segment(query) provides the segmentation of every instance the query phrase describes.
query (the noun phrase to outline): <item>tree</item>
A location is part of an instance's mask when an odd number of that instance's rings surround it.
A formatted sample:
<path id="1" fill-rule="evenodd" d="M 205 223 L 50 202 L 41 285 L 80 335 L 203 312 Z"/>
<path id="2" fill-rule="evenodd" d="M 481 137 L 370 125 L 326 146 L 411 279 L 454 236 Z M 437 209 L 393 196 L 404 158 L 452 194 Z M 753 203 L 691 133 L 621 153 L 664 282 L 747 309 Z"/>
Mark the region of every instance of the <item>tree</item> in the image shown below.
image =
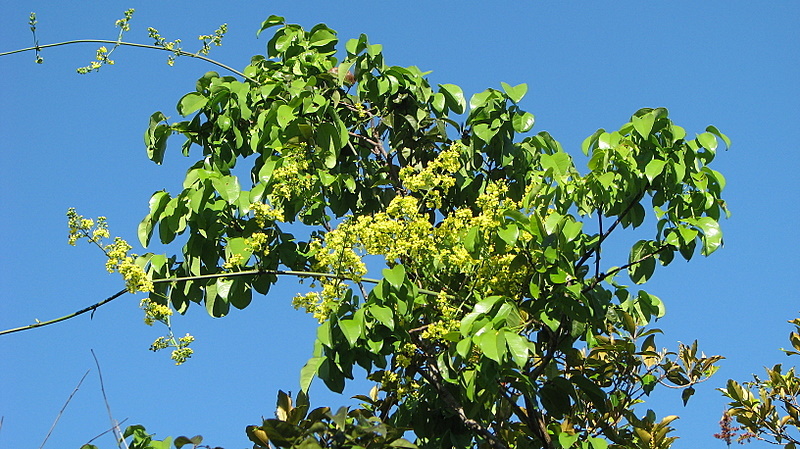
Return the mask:
<path id="1" fill-rule="evenodd" d="M 546 132 L 515 139 L 533 129 L 534 116 L 519 107 L 528 87 L 506 85 L 467 97 L 456 84 L 430 85 L 419 68 L 387 66 L 381 49 L 363 35 L 346 43 L 344 60 L 336 59 L 337 34 L 322 23 L 308 30 L 271 15 L 258 32 L 276 28 L 265 56 L 256 55 L 237 77 L 208 71 L 176 105 L 184 120 L 170 123 L 162 112 L 153 113 L 145 138 L 150 160 L 161 164 L 171 135 L 184 135 L 183 155 L 202 154 L 188 169 L 181 193 L 155 192 L 138 234 L 144 248 L 155 235 L 163 244 L 182 244 L 176 255 L 130 255 L 126 241 L 103 242 L 111 236 L 104 224 L 70 212 L 71 234 L 102 246 L 109 258 L 108 269 L 121 272 L 129 290 L 150 292 L 143 305 L 149 321 L 168 324 L 173 310 L 183 314 L 195 302 L 217 317 L 248 306 L 254 293 L 267 294 L 280 275 L 311 279 L 314 290 L 293 300 L 320 321 L 313 358 L 301 369 L 301 391 L 295 399 L 279 391 L 277 416 L 246 429 L 257 447 L 338 447 L 345 446 L 543 448 L 670 447 L 673 416 L 661 418 L 636 406 L 659 385 L 681 389 L 684 402 L 692 396 L 695 385 L 714 373 L 719 356 L 705 357 L 695 345 L 680 345 L 674 352 L 658 349 L 654 338 L 661 331 L 647 326 L 665 312 L 660 298 L 622 284 L 617 276 L 626 271 L 634 285 L 642 284 L 677 255 L 689 261 L 697 251 L 708 256 L 723 244 L 718 219 L 727 212 L 721 196 L 725 178 L 710 167 L 721 139 L 729 147 L 729 139 L 712 125 L 694 139 L 670 120 L 666 108 L 640 109 L 617 131 L 596 130 L 582 145 L 590 171 L 582 175 L 558 142 Z M 306 391 L 315 377 L 339 392 L 360 365 L 376 385 L 354 410 L 311 409 Z M 628 259 L 609 263 L 602 250 L 612 233 L 646 226 L 655 228 L 651 239 L 631 241 Z M 173 347 L 176 364 L 190 356 L 191 337 L 175 338 L 171 331 L 151 348 Z M 131 447 L 164 447 L 169 441 L 154 442 L 141 426 L 131 426 L 124 435 L 133 439 Z M 188 54 L 153 30 L 154 46 L 177 55 Z M 110 62 L 105 46 L 87 72 Z M 379 264 L 377 255 L 386 263 L 379 279 L 367 277 Z M 224 29 L 207 39 L 218 44 Z M 201 443 L 176 439 L 176 445 Z M 119 24 L 123 32 L 130 15 Z"/>

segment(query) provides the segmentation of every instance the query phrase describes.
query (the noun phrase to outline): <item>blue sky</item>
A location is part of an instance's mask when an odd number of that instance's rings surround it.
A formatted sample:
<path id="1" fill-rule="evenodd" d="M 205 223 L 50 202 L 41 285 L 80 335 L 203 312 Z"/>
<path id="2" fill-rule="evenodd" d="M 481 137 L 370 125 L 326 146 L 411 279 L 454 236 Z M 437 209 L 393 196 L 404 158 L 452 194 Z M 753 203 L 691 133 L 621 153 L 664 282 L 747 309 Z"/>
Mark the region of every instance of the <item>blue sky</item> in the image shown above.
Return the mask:
<path id="1" fill-rule="evenodd" d="M 210 33 L 225 21 L 230 29 L 222 47 L 214 48 L 211 57 L 242 69 L 252 55 L 263 53 L 267 38 L 255 39 L 255 31 L 265 17 L 275 13 L 308 27 L 325 21 L 344 41 L 365 32 L 373 43 L 383 44 L 387 63 L 432 70 L 431 83 L 458 83 L 468 95 L 502 83 L 530 85 L 522 107 L 536 115 L 535 132 L 547 130 L 573 154 L 579 153 L 580 142 L 598 128 L 616 128 L 640 107 L 668 107 L 674 121 L 692 133 L 713 124 L 733 138 L 732 150 L 719 154 L 713 165 L 728 178 L 725 196 L 734 215 L 723 224 L 726 246 L 711 257 L 676 263 L 657 273 L 646 288 L 666 302 L 667 316 L 656 324 L 666 332 L 659 344 L 672 348 L 698 339 L 705 353 L 725 355 L 721 370 L 683 408 L 678 394 L 659 394 L 650 405 L 661 415 L 679 414 L 677 448 L 725 446 L 712 438 L 725 402 L 716 390 L 729 378 L 744 380 L 776 363 L 794 364 L 777 349 L 787 346 L 788 320 L 798 316 L 797 233 L 798 136 L 800 113 L 800 46 L 796 28 L 800 3 L 792 1 L 554 2 L 415 2 L 317 1 L 271 2 L 144 1 L 4 2 L 0 8 L 0 52 L 32 45 L 27 19 L 30 11 L 38 12 L 40 44 L 83 38 L 116 38 L 114 23 L 128 7 L 137 9 L 127 41 L 149 43 L 146 27 L 156 27 L 166 39 L 183 38 L 185 50 L 196 50 L 196 35 Z M 173 147 L 160 167 L 146 160 L 142 136 L 150 114 L 159 110 L 176 117 L 175 103 L 210 66 L 183 57 L 170 69 L 165 54 L 121 47 L 113 56 L 117 64 L 92 75 L 78 76 L 74 69 L 93 60 L 96 45 L 77 45 L 44 50 L 44 65 L 35 65 L 33 52 L 0 58 L 3 81 L 0 157 L 0 228 L 6 236 L 0 250 L 0 329 L 65 315 L 94 303 L 121 289 L 119 278 L 105 273 L 102 254 L 87 245 L 67 246 L 65 210 L 72 206 L 86 216 L 107 215 L 112 233 L 134 242 L 137 223 L 146 214 L 148 197 L 158 189 L 177 190 L 189 164 Z M 174 367 L 166 354 L 149 352 L 146 348 L 163 330 L 143 325 L 136 296 L 127 295 L 86 316 L 40 329 L 0 337 L 0 417 L 0 448 L 39 446 L 58 412 L 86 369 L 92 370 L 54 430 L 47 447 L 78 447 L 110 426 L 90 350 L 98 355 L 114 419 L 143 424 L 158 437 L 203 434 L 208 444 L 231 448 L 248 447 L 243 427 L 273 413 L 276 389 L 298 391 L 298 370 L 310 355 L 315 325 L 313 318 L 290 308 L 290 298 L 304 287 L 286 278 L 266 297 L 257 298 L 248 309 L 214 320 L 198 307 L 174 321 L 175 332 L 196 335 L 195 357 L 184 366 Z M 344 404 L 357 388 L 338 396 L 314 387 L 311 400 L 318 405 Z M 110 448 L 115 443 L 106 435 L 95 443 Z"/>

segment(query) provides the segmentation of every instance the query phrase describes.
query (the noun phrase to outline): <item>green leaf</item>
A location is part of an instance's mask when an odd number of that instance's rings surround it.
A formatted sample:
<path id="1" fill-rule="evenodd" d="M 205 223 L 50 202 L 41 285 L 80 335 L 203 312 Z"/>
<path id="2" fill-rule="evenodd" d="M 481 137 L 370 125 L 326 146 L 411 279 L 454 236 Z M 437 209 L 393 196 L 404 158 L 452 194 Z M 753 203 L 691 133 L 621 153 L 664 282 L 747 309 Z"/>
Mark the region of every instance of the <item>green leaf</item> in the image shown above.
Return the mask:
<path id="1" fill-rule="evenodd" d="M 208 98 L 202 94 L 197 92 L 192 92 L 183 96 L 179 101 L 177 107 L 177 111 L 184 117 L 189 115 L 204 107 L 207 104 Z"/>
<path id="2" fill-rule="evenodd" d="M 715 135 L 709 132 L 705 132 L 697 136 L 697 140 L 701 146 L 707 149 L 712 152 L 714 152 L 718 145 Z"/>
<path id="3" fill-rule="evenodd" d="M 394 330 L 394 318 L 392 310 L 388 307 L 375 305 L 371 305 L 368 310 L 371 315 L 382 324 L 392 330 Z"/>
<path id="4" fill-rule="evenodd" d="M 261 26 L 255 35 L 258 37 L 265 30 L 271 27 L 285 24 L 285 18 L 280 16 L 274 15 L 270 15 L 266 20 L 262 22 Z"/>
<path id="5" fill-rule="evenodd" d="M 399 290 L 403 284 L 405 280 L 406 274 L 404 266 L 399 264 L 389 269 L 383 269 L 382 273 L 384 277 L 394 288 Z"/>
<path id="6" fill-rule="evenodd" d="M 509 246 L 513 246 L 516 244 L 519 234 L 519 229 L 514 223 L 509 223 L 497 229 L 498 236 Z"/>
<path id="7" fill-rule="evenodd" d="M 493 329 L 489 329 L 476 337 L 474 337 L 475 342 L 487 358 L 501 364 L 506 352 L 506 342 L 503 334 L 499 331 Z"/>
<path id="8" fill-rule="evenodd" d="M 598 437 L 589 437 L 588 440 L 592 448 L 593 449 L 607 449 L 609 444 L 608 441 Z"/>
<path id="9" fill-rule="evenodd" d="M 211 177 L 212 184 L 222 199 L 230 204 L 234 204 L 237 200 L 241 191 L 237 176 L 228 175 L 227 176 L 217 177 Z"/>
<path id="10" fill-rule="evenodd" d="M 443 94 L 448 108 L 457 114 L 461 114 L 464 112 L 466 105 L 466 100 L 463 91 L 459 86 L 452 84 L 440 84 L 439 87 L 440 88 L 439 92 Z"/>
<path id="11" fill-rule="evenodd" d="M 362 324 L 353 319 L 341 319 L 338 323 L 341 330 L 351 347 L 355 347 L 358 340 L 361 336 L 362 332 Z"/>
<path id="12" fill-rule="evenodd" d="M 572 162 L 570 156 L 564 152 L 558 152 L 551 155 L 549 154 L 542 154 L 540 157 L 541 164 L 544 169 L 552 168 L 554 173 L 558 177 L 565 177 L 569 172 L 570 167 L 572 167 Z"/>
<path id="13" fill-rule="evenodd" d="M 286 105 L 280 105 L 277 110 L 277 120 L 278 124 L 281 128 L 285 128 L 291 121 L 295 119 L 295 110 L 293 107 Z"/>
<path id="14" fill-rule="evenodd" d="M 321 47 L 333 42 L 337 41 L 336 34 L 331 30 L 327 28 L 320 28 L 313 33 L 309 39 L 310 47 Z"/>
<path id="15" fill-rule="evenodd" d="M 654 159 L 649 162 L 645 168 L 645 174 L 649 182 L 651 182 L 660 174 L 661 174 L 666 163 L 665 161 L 656 159 Z"/>
<path id="16" fill-rule="evenodd" d="M 517 113 L 513 115 L 512 121 L 512 125 L 515 132 L 520 133 L 524 133 L 530 131 L 534 125 L 535 121 L 534 115 L 528 112 L 522 113 Z"/>
<path id="17" fill-rule="evenodd" d="M 516 333 L 509 331 L 505 331 L 504 335 L 509 352 L 513 360 L 519 369 L 523 369 L 527 363 L 529 354 L 529 343 L 528 339 Z"/>
<path id="18" fill-rule="evenodd" d="M 706 131 L 713 134 L 719 138 L 723 140 L 723 141 L 726 145 L 726 148 L 730 148 L 731 144 L 731 141 L 728 136 L 719 131 L 715 126 L 711 125 L 706 128 Z"/>
<path id="19" fill-rule="evenodd" d="M 513 87 L 508 84 L 504 82 L 501 82 L 501 85 L 504 91 L 508 96 L 514 103 L 519 103 L 524 96 L 527 92 L 528 88 L 527 84 L 523 83 Z"/>
<path id="20" fill-rule="evenodd" d="M 691 386 L 683 390 L 681 397 L 684 404 L 684 406 L 686 406 L 691 396 L 695 393 L 695 389 Z"/>
<path id="21" fill-rule="evenodd" d="M 300 375 L 300 387 L 302 392 L 307 392 L 312 382 L 318 371 L 318 369 L 321 364 L 325 359 L 325 357 L 311 357 L 306 363 L 301 370 Z"/>
<path id="22" fill-rule="evenodd" d="M 563 432 L 558 435 L 559 444 L 562 449 L 568 449 L 572 447 L 576 443 L 580 436 L 579 434 L 573 434 L 571 435 L 567 433 Z"/>
<path id="23" fill-rule="evenodd" d="M 722 246 L 722 233 L 719 226 L 719 223 L 711 217 L 701 217 L 700 219 L 690 221 L 702 230 L 703 234 L 703 247 L 701 252 L 704 256 L 708 256 L 717 250 L 718 248 Z"/>
<path id="24" fill-rule="evenodd" d="M 637 133 L 641 135 L 644 140 L 648 138 L 652 130 L 655 119 L 655 111 L 652 111 L 641 116 L 632 118 L 632 124 Z"/>
<path id="25" fill-rule="evenodd" d="M 631 250 L 629 258 L 629 263 L 633 264 L 628 269 L 629 274 L 632 281 L 637 284 L 645 283 L 653 274 L 656 266 L 656 261 L 655 257 L 649 257 L 641 261 L 641 259 L 654 253 L 655 249 L 651 241 L 641 240 L 635 243 Z"/>

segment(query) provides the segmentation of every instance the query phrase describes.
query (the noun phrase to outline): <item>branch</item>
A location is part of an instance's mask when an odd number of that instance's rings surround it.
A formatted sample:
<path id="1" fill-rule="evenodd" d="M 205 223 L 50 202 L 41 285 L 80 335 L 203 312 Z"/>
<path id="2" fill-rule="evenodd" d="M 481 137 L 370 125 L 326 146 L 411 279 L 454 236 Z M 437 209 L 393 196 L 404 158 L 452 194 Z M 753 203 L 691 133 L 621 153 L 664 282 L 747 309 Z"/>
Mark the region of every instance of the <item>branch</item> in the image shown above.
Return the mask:
<path id="1" fill-rule="evenodd" d="M 666 244 L 666 243 L 661 246 L 655 251 L 640 258 L 634 261 L 628 263 L 622 266 L 614 268 L 605 273 L 603 273 L 595 279 L 591 284 L 587 286 L 582 289 L 581 293 L 585 293 L 591 290 L 606 278 L 615 274 L 634 265 L 638 264 L 648 259 L 653 257 L 665 249 L 666 249 L 672 245 Z"/>
<path id="2" fill-rule="evenodd" d="M 640 193 L 636 195 L 633 201 L 618 215 L 616 219 L 605 233 L 600 231 L 601 235 L 597 243 L 583 255 L 579 261 L 575 265 L 576 268 L 582 265 L 590 258 L 592 253 L 596 251 L 599 253 L 601 245 L 614 229 L 619 225 L 621 221 L 634 206 L 640 202 L 647 190 L 647 185 Z"/>
<path id="3" fill-rule="evenodd" d="M 82 39 L 78 40 L 73 40 L 50 44 L 41 45 L 0 53 L 0 57 L 22 52 L 31 51 L 38 51 L 45 48 L 82 43 L 94 43 L 118 45 L 166 51 L 172 53 L 199 59 L 212 64 L 237 75 L 251 82 L 258 84 L 257 80 L 249 77 L 243 73 L 229 66 L 199 54 L 187 52 L 182 50 L 168 49 L 159 46 L 135 43 L 121 41 L 100 39 Z"/>
<path id="4" fill-rule="evenodd" d="M 456 413 L 462 423 L 467 427 L 486 439 L 490 446 L 495 449 L 508 449 L 507 445 L 480 423 L 468 417 L 463 407 L 448 389 L 441 383 L 441 375 L 436 364 L 436 360 L 431 360 L 431 356 L 424 349 L 423 352 L 427 362 L 428 371 L 424 370 L 418 370 L 419 374 L 429 382 L 439 393 L 442 399 L 452 411 Z M 419 348 L 423 349 L 422 341 L 412 337 Z"/>
<path id="5" fill-rule="evenodd" d="M 377 279 L 365 278 L 355 279 L 347 276 L 316 272 L 273 270 L 250 270 L 241 272 L 220 273 L 182 277 L 160 279 L 152 280 L 153 284 L 172 283 L 186 281 L 256 275 L 268 275 L 306 277 L 338 279 L 357 283 L 362 282 L 376 284 L 381 281 Z M 125 294 L 128 290 L 124 289 L 97 303 L 73 313 L 61 317 L 46 321 L 38 321 L 33 324 L 0 331 L 0 336 L 26 330 L 45 326 L 64 321 L 95 310 L 104 305 Z M 431 296 L 438 296 L 439 292 L 423 289 L 418 289 L 417 292 Z"/>
<path id="6" fill-rule="evenodd" d="M 114 434 L 116 438 L 121 449 L 123 448 L 128 449 L 128 446 L 119 428 L 119 423 L 114 419 L 109 405 L 104 387 L 104 384 L 101 369 L 98 360 L 93 350 L 90 350 L 98 370 L 98 374 L 99 378 L 101 391 L 108 414 Z"/>
<path id="7" fill-rule="evenodd" d="M 71 401 L 74 395 L 76 394 L 82 383 L 90 372 L 90 370 L 87 370 L 82 377 L 72 392 L 67 399 L 65 403 L 57 415 L 52 425 L 40 446 L 39 449 L 42 449 L 47 441 L 51 435 L 59 420 L 68 405 Z M 2 419 L 0 419 L 0 426 L 2 423 Z"/>

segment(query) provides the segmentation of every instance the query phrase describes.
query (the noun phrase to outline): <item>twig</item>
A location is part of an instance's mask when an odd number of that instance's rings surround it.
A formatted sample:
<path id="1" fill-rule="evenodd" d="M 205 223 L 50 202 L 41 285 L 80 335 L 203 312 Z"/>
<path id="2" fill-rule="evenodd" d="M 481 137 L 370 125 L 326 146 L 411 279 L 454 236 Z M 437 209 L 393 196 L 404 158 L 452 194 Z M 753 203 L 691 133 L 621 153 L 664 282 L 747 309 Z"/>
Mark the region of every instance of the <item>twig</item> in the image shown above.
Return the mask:
<path id="1" fill-rule="evenodd" d="M 282 270 L 249 270 L 240 272 L 220 273 L 152 280 L 153 284 L 172 283 L 187 281 L 257 275 L 266 275 L 306 277 L 339 279 L 344 281 L 361 282 L 376 284 L 380 282 L 380 279 L 364 278 L 360 278 L 358 281 L 347 276 L 325 273 L 300 271 Z M 0 336 L 53 324 L 93 311 L 101 306 L 106 304 L 128 292 L 128 290 L 124 289 L 105 299 L 95 304 L 65 316 L 46 321 L 39 321 L 33 324 L 0 331 Z M 430 296 L 439 296 L 439 292 L 423 289 L 418 289 L 417 292 Z"/>
<path id="2" fill-rule="evenodd" d="M 581 293 L 585 293 L 591 290 L 606 278 L 615 274 L 634 265 L 638 264 L 648 259 L 653 257 L 665 249 L 666 249 L 672 245 L 664 244 L 657 249 L 657 250 L 638 259 L 616 268 L 612 269 L 607 272 L 603 273 L 599 276 L 594 279 L 593 282 L 582 289 Z"/>
<path id="3" fill-rule="evenodd" d="M 27 51 L 39 51 L 44 48 L 83 43 L 94 43 L 109 44 L 167 51 L 173 53 L 178 53 L 182 56 L 187 56 L 199 59 L 217 66 L 226 70 L 258 85 L 258 81 L 231 67 L 217 61 L 201 55 L 180 50 L 169 49 L 158 46 L 113 40 L 97 39 L 80 39 L 50 44 L 41 45 L 10 51 L 0 53 L 0 57 Z"/>
<path id="4" fill-rule="evenodd" d="M 91 353 L 94 359 L 95 363 L 97 367 L 100 384 L 101 391 L 105 404 L 109 417 L 114 434 L 118 441 L 118 445 L 122 448 L 128 449 L 127 444 L 122 436 L 122 433 L 119 428 L 119 422 L 115 421 L 113 417 L 104 387 L 104 384 L 101 369 L 97 358 L 92 348 Z"/>
<path id="5" fill-rule="evenodd" d="M 129 419 L 127 418 L 126 418 L 121 421 L 118 422 L 116 426 L 108 429 L 97 435 L 85 443 L 86 446 L 102 436 L 108 433 L 113 431 L 118 428 L 118 426 L 124 423 Z"/>
<path id="6" fill-rule="evenodd" d="M 428 352 L 424 350 L 422 341 L 412 335 L 412 339 L 422 351 L 426 359 L 428 370 L 418 370 L 419 374 L 435 388 L 441 396 L 441 398 L 450 409 L 455 412 L 459 419 L 465 426 L 484 438 L 490 446 L 495 449 L 508 449 L 508 446 L 479 422 L 468 417 L 463 407 L 455 396 L 441 383 L 442 376 L 438 369 L 436 362 Z"/>
<path id="7" fill-rule="evenodd" d="M 78 383 L 75 388 L 72 392 L 67 399 L 65 403 L 57 415 L 52 425 L 39 448 L 42 449 L 52 433 L 66 408 L 80 387 L 82 383 L 87 376 L 91 370 L 87 370 Z M 2 425 L 2 418 L 0 418 L 0 428 Z"/>
<path id="8" fill-rule="evenodd" d="M 619 225 L 621 221 L 634 206 L 640 202 L 647 190 L 646 186 L 640 193 L 636 195 L 633 201 L 618 215 L 616 219 L 605 233 L 600 232 L 600 236 L 598 242 L 584 254 L 574 266 L 576 268 L 580 266 L 590 258 L 592 253 L 596 251 L 599 252 L 601 245 L 614 229 Z M 600 213 L 598 208 L 598 214 Z"/>

